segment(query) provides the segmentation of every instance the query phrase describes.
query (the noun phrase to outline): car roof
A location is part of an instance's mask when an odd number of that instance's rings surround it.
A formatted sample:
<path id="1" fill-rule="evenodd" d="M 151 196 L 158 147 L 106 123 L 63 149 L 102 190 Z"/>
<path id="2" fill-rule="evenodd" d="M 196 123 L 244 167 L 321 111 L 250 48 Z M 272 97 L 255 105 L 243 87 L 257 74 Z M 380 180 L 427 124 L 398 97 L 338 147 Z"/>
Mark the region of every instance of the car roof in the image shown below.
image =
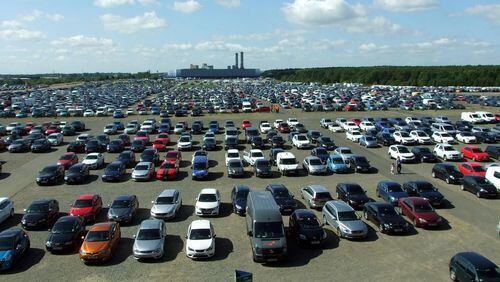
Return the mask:
<path id="1" fill-rule="evenodd" d="M 5 201 L 10 199 L 6 197 L 5 197 L 0 197 L 0 203 L 4 202 Z"/>
<path id="2" fill-rule="evenodd" d="M 475 268 L 479 269 L 492 268 L 496 267 L 496 266 L 493 262 L 481 255 L 477 253 L 473 252 L 460 252 L 462 253 L 458 253 L 454 256 L 458 256 L 470 262 Z"/>
<path id="3" fill-rule="evenodd" d="M 201 194 L 215 194 L 217 193 L 217 189 L 213 188 L 205 188 L 201 190 L 200 193 Z"/>
<path id="4" fill-rule="evenodd" d="M 327 204 L 335 207 L 338 212 L 353 211 L 353 208 L 351 207 L 346 203 L 340 200 L 330 200 L 332 201 L 328 201 Z"/>
<path id="5" fill-rule="evenodd" d="M 120 195 L 116 197 L 115 200 L 116 201 L 132 200 L 134 197 L 134 195 Z"/>
<path id="6" fill-rule="evenodd" d="M 205 162 L 209 159 L 208 158 L 207 156 L 195 156 L 194 160 L 192 161 L 195 162 Z"/>
<path id="7" fill-rule="evenodd" d="M 143 165 L 147 165 L 148 166 L 153 164 L 150 162 L 140 162 L 135 166 Z"/>
<path id="8" fill-rule="evenodd" d="M 318 185 L 314 184 L 313 185 L 309 185 L 306 187 L 312 188 L 310 189 L 317 193 L 324 192 L 330 192 L 322 185 Z"/>
<path id="9" fill-rule="evenodd" d="M 209 220 L 193 220 L 191 224 L 191 230 L 196 229 L 210 229 L 211 224 Z"/>
<path id="10" fill-rule="evenodd" d="M 227 153 L 238 153 L 240 152 L 236 149 L 231 149 L 227 150 Z"/>
<path id="11" fill-rule="evenodd" d="M 102 223 L 97 223 L 90 227 L 89 231 L 108 231 L 110 228 L 112 224 L 116 224 L 117 223 L 109 222 L 100 222 Z"/>
<path id="12" fill-rule="evenodd" d="M 32 204 L 41 204 L 50 203 L 48 202 L 55 200 L 52 198 L 44 198 L 42 199 L 37 199 L 32 202 Z"/>
<path id="13" fill-rule="evenodd" d="M 244 185 L 238 184 L 240 185 L 235 185 L 234 188 L 236 191 L 250 191 L 250 187 L 246 185 Z"/>
<path id="14" fill-rule="evenodd" d="M 157 219 L 147 219 L 142 221 L 140 226 L 139 229 L 159 229 L 161 226 L 161 221 Z"/>
<path id="15" fill-rule="evenodd" d="M 271 190 L 288 190 L 286 186 L 283 184 L 270 184 L 265 188 L 269 188 Z"/>
<path id="16" fill-rule="evenodd" d="M 316 217 L 316 216 L 311 210 L 305 209 L 298 209 L 294 211 L 295 215 L 299 218 L 306 217 Z"/>
<path id="17" fill-rule="evenodd" d="M 81 194 L 83 195 L 79 195 L 77 198 L 77 200 L 90 199 L 92 199 L 94 196 L 94 194 Z"/>
<path id="18" fill-rule="evenodd" d="M 79 220 L 80 217 L 76 216 L 71 216 L 67 215 L 69 216 L 63 216 L 58 219 L 57 222 L 70 222 Z"/>
<path id="19" fill-rule="evenodd" d="M 393 206 L 391 204 L 383 202 L 369 202 L 364 205 L 367 206 L 367 205 L 375 207 L 377 209 L 384 207 L 389 207 L 393 208 Z"/>
<path id="20" fill-rule="evenodd" d="M 0 237 L 11 237 L 15 236 L 21 232 L 22 232 L 22 229 L 17 227 L 12 227 L 14 228 L 10 228 L 1 232 L 0 233 Z"/>
<path id="21" fill-rule="evenodd" d="M 167 197 L 172 196 L 179 190 L 175 189 L 169 188 L 171 189 L 166 189 L 162 191 L 158 197 Z"/>

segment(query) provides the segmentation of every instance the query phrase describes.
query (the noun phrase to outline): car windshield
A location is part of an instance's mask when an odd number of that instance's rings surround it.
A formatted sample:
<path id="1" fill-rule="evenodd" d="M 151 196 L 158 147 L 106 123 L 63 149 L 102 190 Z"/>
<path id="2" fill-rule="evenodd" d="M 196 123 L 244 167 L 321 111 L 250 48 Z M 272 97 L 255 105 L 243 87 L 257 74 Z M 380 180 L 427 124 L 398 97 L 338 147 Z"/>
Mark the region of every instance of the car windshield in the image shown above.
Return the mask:
<path id="1" fill-rule="evenodd" d="M 322 163 L 320 159 L 313 158 L 309 160 L 310 165 L 322 165 Z"/>
<path id="2" fill-rule="evenodd" d="M 140 229 L 136 238 L 138 239 L 136 240 L 157 240 L 161 238 L 160 231 L 159 229 Z"/>
<path id="3" fill-rule="evenodd" d="M 128 200 L 116 200 L 112 202 L 111 208 L 127 208 L 132 206 L 132 202 Z"/>
<path id="4" fill-rule="evenodd" d="M 408 133 L 406 132 L 402 132 L 400 133 L 402 137 L 410 137 Z"/>
<path id="5" fill-rule="evenodd" d="M 427 137 L 427 134 L 424 132 L 419 132 L 421 131 L 417 132 L 417 136 L 422 137 Z"/>
<path id="6" fill-rule="evenodd" d="M 179 142 L 190 142 L 190 137 L 186 136 L 182 136 L 179 140 Z"/>
<path id="7" fill-rule="evenodd" d="M 2 236 L 1 238 L 0 236 L 0 251 L 5 251 L 10 250 L 14 248 L 15 236 L 11 236 L 7 237 Z"/>
<path id="8" fill-rule="evenodd" d="M 430 204 L 426 203 L 418 203 L 414 205 L 414 208 L 416 212 L 430 212 L 434 211 L 434 210 Z"/>
<path id="9" fill-rule="evenodd" d="M 69 221 L 65 221 L 63 222 L 56 222 L 51 231 L 53 233 L 59 234 L 64 233 L 71 233 L 75 232 L 74 226 L 74 222 Z"/>
<path id="10" fill-rule="evenodd" d="M 211 239 L 211 233 L 210 229 L 191 229 L 191 231 L 189 237 L 190 240 L 204 240 Z"/>
<path id="11" fill-rule="evenodd" d="M 143 141 L 141 140 L 134 140 L 132 143 L 133 146 L 140 146 L 144 145 Z"/>
<path id="12" fill-rule="evenodd" d="M 258 161 L 254 164 L 258 167 L 266 167 L 270 166 L 270 162 L 267 160 L 260 160 Z"/>
<path id="13" fill-rule="evenodd" d="M 141 137 L 147 137 L 148 133 L 147 135 L 147 132 L 143 132 L 139 131 L 140 132 L 137 132 L 136 136 Z"/>
<path id="14" fill-rule="evenodd" d="M 246 199 L 250 191 L 248 190 L 241 190 L 243 191 L 238 191 L 236 194 L 236 198 L 241 199 Z"/>
<path id="15" fill-rule="evenodd" d="M 353 221 L 358 220 L 358 217 L 354 211 L 346 211 L 342 212 L 338 212 L 338 219 L 341 221 Z"/>
<path id="16" fill-rule="evenodd" d="M 398 184 L 391 184 L 387 185 L 387 188 L 389 192 L 401 192 L 403 191 L 400 185 Z"/>
<path id="17" fill-rule="evenodd" d="M 289 165 L 296 164 L 297 162 L 295 158 L 283 158 L 285 159 L 281 159 L 281 164 L 285 165 Z"/>
<path id="18" fill-rule="evenodd" d="M 348 186 L 347 193 L 349 195 L 359 195 L 364 194 L 364 191 L 360 186 L 356 185 L 351 185 L 353 186 Z"/>
<path id="19" fill-rule="evenodd" d="M 73 207 L 80 208 L 87 207 L 91 207 L 92 205 L 92 200 L 90 199 L 77 199 L 73 205 Z"/>
<path id="20" fill-rule="evenodd" d="M 254 236 L 257 238 L 279 238 L 283 237 L 283 226 L 282 222 L 256 222 L 255 225 L 254 232 Z"/>
<path id="21" fill-rule="evenodd" d="M 149 166 L 147 165 L 137 165 L 135 168 L 135 170 L 141 171 L 144 170 L 148 170 L 149 168 Z"/>
<path id="22" fill-rule="evenodd" d="M 398 147 L 399 153 L 409 153 L 409 149 L 406 147 L 400 147 L 402 146 Z"/>
<path id="23" fill-rule="evenodd" d="M 205 144 L 214 144 L 216 143 L 215 139 L 211 138 L 206 138 L 204 141 Z"/>
<path id="24" fill-rule="evenodd" d="M 499 268 L 495 268 L 491 267 L 490 268 L 482 269 L 476 269 L 477 274 L 481 282 L 482 281 L 485 279 L 494 278 L 500 278 L 500 270 Z"/>
<path id="25" fill-rule="evenodd" d="M 27 213 L 31 213 L 48 212 L 49 210 L 49 206 L 48 204 L 34 203 L 36 204 L 31 204 L 26 211 Z"/>
<path id="26" fill-rule="evenodd" d="M 155 139 L 154 144 L 158 144 L 156 145 L 160 144 L 164 144 L 164 141 L 160 140 L 156 140 Z"/>
<path id="27" fill-rule="evenodd" d="M 242 166 L 241 162 L 237 161 L 232 161 L 228 163 L 229 167 L 234 168 L 241 168 Z"/>
<path id="28" fill-rule="evenodd" d="M 378 212 L 380 216 L 385 217 L 383 216 L 388 216 L 397 215 L 397 213 L 393 207 L 391 206 L 383 206 L 378 208 Z"/>
<path id="29" fill-rule="evenodd" d="M 316 229 L 320 228 L 320 224 L 317 219 L 316 217 L 302 217 L 297 219 L 302 228 L 307 229 Z"/>
<path id="30" fill-rule="evenodd" d="M 164 197 L 158 197 L 155 202 L 155 204 L 162 205 L 173 204 L 174 202 L 174 197 L 172 196 L 166 196 Z"/>
<path id="31" fill-rule="evenodd" d="M 371 136 L 369 136 L 365 137 L 365 140 L 368 141 L 375 141 L 376 139 L 375 138 Z"/>
<path id="32" fill-rule="evenodd" d="M 422 147 L 418 149 L 418 152 L 421 153 L 431 153 L 430 149 L 426 147 Z"/>
<path id="33" fill-rule="evenodd" d="M 472 148 L 472 152 L 477 153 L 482 153 L 482 150 L 479 148 Z"/>
<path id="34" fill-rule="evenodd" d="M 329 192 L 317 192 L 315 198 L 318 199 L 330 199 L 332 198 Z"/>
<path id="35" fill-rule="evenodd" d="M 308 140 L 306 136 L 302 135 L 297 135 L 297 140 L 302 141 L 307 141 Z"/>
<path id="36" fill-rule="evenodd" d="M 204 162 L 195 162 L 193 165 L 193 170 L 205 170 L 206 168 L 206 163 Z"/>
<path id="37" fill-rule="evenodd" d="M 486 172 L 486 170 L 481 166 L 472 166 L 473 171 L 478 172 Z"/>
<path id="38" fill-rule="evenodd" d="M 355 162 L 358 164 L 364 164 L 368 163 L 368 161 L 365 157 L 359 156 L 355 157 L 354 158 Z"/>
<path id="39" fill-rule="evenodd" d="M 160 169 L 166 169 L 175 168 L 175 164 L 170 162 L 164 162 L 160 167 Z"/>
<path id="40" fill-rule="evenodd" d="M 64 154 L 66 155 L 62 155 L 60 158 L 60 160 L 70 160 L 74 158 L 74 155 L 70 154 Z"/>
<path id="41" fill-rule="evenodd" d="M 453 147 L 451 146 L 443 146 L 443 150 L 446 151 L 455 151 Z"/>
<path id="42" fill-rule="evenodd" d="M 335 164 L 344 164 L 344 163 L 343 159 L 339 157 L 340 158 L 334 157 L 336 158 L 331 158 L 332 162 Z"/>
<path id="43" fill-rule="evenodd" d="M 430 191 L 434 191 L 435 189 L 433 185 L 429 183 L 425 182 L 421 183 L 420 182 L 417 186 L 418 191 L 421 192 Z"/>
<path id="44" fill-rule="evenodd" d="M 262 152 L 252 152 L 251 155 L 252 158 L 260 158 L 264 157 Z"/>
<path id="45" fill-rule="evenodd" d="M 88 232 L 86 239 L 87 242 L 96 242 L 105 241 L 109 241 L 109 231 L 92 231 Z"/>
<path id="46" fill-rule="evenodd" d="M 230 158 L 239 158 L 239 153 L 237 152 L 231 152 L 229 153 L 228 153 L 227 157 Z"/>
<path id="47" fill-rule="evenodd" d="M 177 153 L 173 152 L 170 152 L 166 154 L 166 158 L 172 159 L 176 159 L 177 157 Z"/>
<path id="48" fill-rule="evenodd" d="M 273 194 L 275 198 L 289 198 L 290 196 L 290 195 L 287 189 L 274 189 Z"/>
<path id="49" fill-rule="evenodd" d="M 215 194 L 200 194 L 198 200 L 200 202 L 216 202 L 217 200 L 217 198 Z"/>
<path id="50" fill-rule="evenodd" d="M 81 171 L 82 170 L 82 166 L 78 165 L 74 165 L 76 166 L 71 166 L 68 170 L 69 173 L 77 173 Z"/>
<path id="51" fill-rule="evenodd" d="M 34 143 L 34 144 L 38 145 L 42 145 L 46 143 L 47 142 L 43 139 L 39 140 L 35 140 Z M 50 136 L 49 137 L 50 139 Z"/>
<path id="52" fill-rule="evenodd" d="M 339 152 L 341 154 L 352 154 L 352 151 L 349 149 L 340 149 Z"/>

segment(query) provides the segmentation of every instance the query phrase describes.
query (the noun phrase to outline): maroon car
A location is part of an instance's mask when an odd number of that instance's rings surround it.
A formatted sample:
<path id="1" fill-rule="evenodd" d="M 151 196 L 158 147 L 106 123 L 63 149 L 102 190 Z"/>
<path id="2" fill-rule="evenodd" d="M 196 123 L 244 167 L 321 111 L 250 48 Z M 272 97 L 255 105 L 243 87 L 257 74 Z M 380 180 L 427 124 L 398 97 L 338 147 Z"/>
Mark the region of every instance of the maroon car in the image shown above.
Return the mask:
<path id="1" fill-rule="evenodd" d="M 428 228 L 437 227 L 441 225 L 443 221 L 442 217 L 437 214 L 432 206 L 428 200 L 424 198 L 418 197 L 407 197 L 399 199 L 399 205 L 401 209 L 402 214 L 406 216 L 412 222 L 415 227 Z"/>

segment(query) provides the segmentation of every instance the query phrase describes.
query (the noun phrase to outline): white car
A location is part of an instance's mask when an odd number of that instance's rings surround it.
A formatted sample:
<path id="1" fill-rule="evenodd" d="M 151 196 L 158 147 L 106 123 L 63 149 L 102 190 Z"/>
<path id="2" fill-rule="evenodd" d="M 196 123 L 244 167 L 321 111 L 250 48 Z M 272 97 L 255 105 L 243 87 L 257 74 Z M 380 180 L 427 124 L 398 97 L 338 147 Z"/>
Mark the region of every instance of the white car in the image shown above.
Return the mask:
<path id="1" fill-rule="evenodd" d="M 472 134 L 472 133 L 464 131 L 465 132 L 461 132 L 457 133 L 455 137 L 456 137 L 457 141 L 468 144 L 474 143 L 478 143 L 477 137 Z"/>
<path id="2" fill-rule="evenodd" d="M 178 150 L 188 150 L 192 149 L 192 140 L 190 136 L 188 135 L 183 135 L 182 137 L 181 135 L 178 141 L 178 145 L 177 143 Z"/>
<path id="3" fill-rule="evenodd" d="M 339 125 L 339 126 L 343 128 L 345 123 L 347 122 L 347 119 L 345 118 L 337 118 L 335 121 L 335 123 Z"/>
<path id="4" fill-rule="evenodd" d="M 415 139 L 408 133 L 404 131 L 397 131 L 393 133 L 393 137 L 397 143 L 404 145 L 412 145 L 415 143 Z"/>
<path id="5" fill-rule="evenodd" d="M 363 135 L 362 134 L 359 130 L 349 130 L 351 131 L 346 131 L 346 138 L 354 142 L 359 142 L 359 141 Z"/>
<path id="6" fill-rule="evenodd" d="M 359 126 L 360 129 L 364 131 L 372 130 L 375 129 L 375 125 L 372 122 L 368 121 L 362 121 Z"/>
<path id="7" fill-rule="evenodd" d="M 273 127 L 276 129 L 278 129 L 279 125 L 284 122 L 282 119 L 276 119 L 273 124 Z"/>
<path id="8" fill-rule="evenodd" d="M 272 129 L 270 124 L 268 122 L 264 122 L 260 124 L 260 132 L 264 134 L 266 134 Z"/>
<path id="9" fill-rule="evenodd" d="M 112 124 L 108 124 L 104 127 L 103 132 L 103 133 L 108 135 L 112 135 L 117 133 L 117 129 L 116 125 Z"/>
<path id="10" fill-rule="evenodd" d="M 241 160 L 240 155 L 237 149 L 229 149 L 226 153 L 225 158 L 225 162 L 226 166 L 228 165 L 229 161 L 234 160 Z"/>
<path id="11" fill-rule="evenodd" d="M 320 120 L 320 124 L 324 129 L 325 127 L 325 129 L 329 127 L 329 125 L 333 124 L 334 123 L 331 119 L 327 118 L 323 118 Z"/>
<path id="12" fill-rule="evenodd" d="M 134 110 L 132 109 L 127 109 L 126 112 L 127 117 L 129 115 L 133 115 L 134 114 Z"/>
<path id="13" fill-rule="evenodd" d="M 135 134 L 137 133 L 139 129 L 139 125 L 138 124 L 128 123 L 124 130 L 125 135 L 126 134 Z"/>
<path id="14" fill-rule="evenodd" d="M 95 115 L 94 111 L 93 111 L 89 109 L 90 110 L 86 110 L 83 114 L 84 117 L 93 117 Z"/>
<path id="15" fill-rule="evenodd" d="M 97 169 L 103 167 L 104 165 L 105 160 L 104 159 L 104 155 L 101 153 L 90 153 L 83 159 L 82 163 L 83 163 L 88 165 L 90 169 Z"/>
<path id="16" fill-rule="evenodd" d="M 353 152 L 352 152 L 351 148 L 347 147 L 338 147 L 334 150 L 334 154 L 341 156 L 345 163 L 351 156 L 353 156 Z"/>
<path id="17" fill-rule="evenodd" d="M 388 150 L 388 153 L 391 159 L 398 159 L 398 158 L 403 162 L 414 162 L 415 160 L 415 156 L 406 146 L 400 145 L 391 145 Z"/>
<path id="18" fill-rule="evenodd" d="M 455 138 L 454 140 L 453 136 L 446 132 L 434 132 L 432 135 L 432 139 L 437 143 L 445 143 L 452 144 L 455 142 Z"/>
<path id="19" fill-rule="evenodd" d="M 428 135 L 427 133 L 421 130 L 414 130 L 410 132 L 410 136 L 419 144 L 432 144 L 433 141 L 432 140 Z"/>
<path id="20" fill-rule="evenodd" d="M 343 132 L 343 130 L 340 125 L 336 124 L 337 123 L 333 123 L 328 126 L 328 130 L 329 130 L 336 133 L 341 132 Z"/>
<path id="21" fill-rule="evenodd" d="M 0 224 L 2 223 L 9 218 L 13 217 L 14 215 L 14 205 L 12 201 L 8 198 L 4 197 L 1 197 L 0 200 Z"/>
<path id="22" fill-rule="evenodd" d="M 52 146 L 57 146 L 61 145 L 64 142 L 64 138 L 62 134 L 60 133 L 51 133 L 47 138 L 48 142 L 51 143 Z"/>
<path id="23" fill-rule="evenodd" d="M 307 136 L 308 135 L 302 134 L 295 134 L 292 139 L 292 143 L 295 147 L 299 149 L 302 148 L 308 148 L 311 146 L 311 142 Z"/>
<path id="24" fill-rule="evenodd" d="M 359 130 L 359 126 L 354 122 L 350 121 L 348 121 L 344 123 L 343 126 L 342 126 L 345 131 L 350 131 Z"/>
<path id="25" fill-rule="evenodd" d="M 144 121 L 140 127 L 140 130 L 148 132 L 148 134 L 152 134 L 155 131 L 156 127 L 155 123 L 153 121 L 147 120 L 145 121 Z"/>
<path id="26" fill-rule="evenodd" d="M 220 201 L 220 195 L 218 190 L 214 188 L 203 188 L 196 199 L 195 210 L 196 215 L 203 216 L 219 215 Z"/>
<path id="27" fill-rule="evenodd" d="M 406 123 L 409 124 L 411 123 L 416 124 L 420 124 L 423 122 L 419 119 L 414 117 L 406 117 L 405 120 Z"/>
<path id="28" fill-rule="evenodd" d="M 185 128 L 183 123 L 178 123 L 176 124 L 175 124 L 174 128 L 174 132 L 175 134 L 179 134 L 183 132 Z"/>
<path id="29" fill-rule="evenodd" d="M 77 136 L 76 141 L 85 142 L 92 138 L 93 137 L 89 134 L 79 134 L 81 135 Z"/>
<path id="30" fill-rule="evenodd" d="M 447 144 L 437 144 L 434 149 L 433 152 L 436 156 L 446 161 L 451 160 L 461 160 L 462 158 L 462 154 L 458 151 L 451 145 Z"/>
<path id="31" fill-rule="evenodd" d="M 243 161 L 252 166 L 254 165 L 256 160 L 261 159 L 265 159 L 265 157 L 261 149 L 253 149 L 249 151 L 251 152 L 245 151 L 243 153 Z"/>
<path id="32" fill-rule="evenodd" d="M 300 121 L 296 118 L 288 118 L 287 120 L 287 124 L 292 128 L 294 128 L 299 122 Z"/>
<path id="33" fill-rule="evenodd" d="M 208 258 L 214 256 L 215 252 L 215 234 L 214 229 L 212 225 L 209 220 L 195 220 L 190 224 L 186 238 L 186 249 L 185 247 L 186 256 L 193 259 L 200 258 Z"/>
<path id="34" fill-rule="evenodd" d="M 21 127 L 23 125 L 19 122 L 13 122 L 9 124 L 6 126 L 6 130 L 8 134 L 9 133 L 14 129 L 17 127 Z"/>

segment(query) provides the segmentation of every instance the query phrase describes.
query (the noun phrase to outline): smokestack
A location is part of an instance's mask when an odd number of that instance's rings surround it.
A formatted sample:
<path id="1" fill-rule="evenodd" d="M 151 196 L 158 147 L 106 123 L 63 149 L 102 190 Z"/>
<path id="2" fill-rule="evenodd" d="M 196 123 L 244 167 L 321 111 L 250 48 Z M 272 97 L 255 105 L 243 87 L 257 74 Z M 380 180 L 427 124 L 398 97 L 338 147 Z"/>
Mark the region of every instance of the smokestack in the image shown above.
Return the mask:
<path id="1" fill-rule="evenodd" d="M 238 69 L 239 64 L 238 63 L 238 53 L 235 53 L 235 69 Z"/>
<path id="2" fill-rule="evenodd" d="M 240 62 L 241 64 L 240 69 L 244 69 L 244 52 L 240 52 L 240 58 L 241 56 L 240 61 L 242 62 Z"/>

